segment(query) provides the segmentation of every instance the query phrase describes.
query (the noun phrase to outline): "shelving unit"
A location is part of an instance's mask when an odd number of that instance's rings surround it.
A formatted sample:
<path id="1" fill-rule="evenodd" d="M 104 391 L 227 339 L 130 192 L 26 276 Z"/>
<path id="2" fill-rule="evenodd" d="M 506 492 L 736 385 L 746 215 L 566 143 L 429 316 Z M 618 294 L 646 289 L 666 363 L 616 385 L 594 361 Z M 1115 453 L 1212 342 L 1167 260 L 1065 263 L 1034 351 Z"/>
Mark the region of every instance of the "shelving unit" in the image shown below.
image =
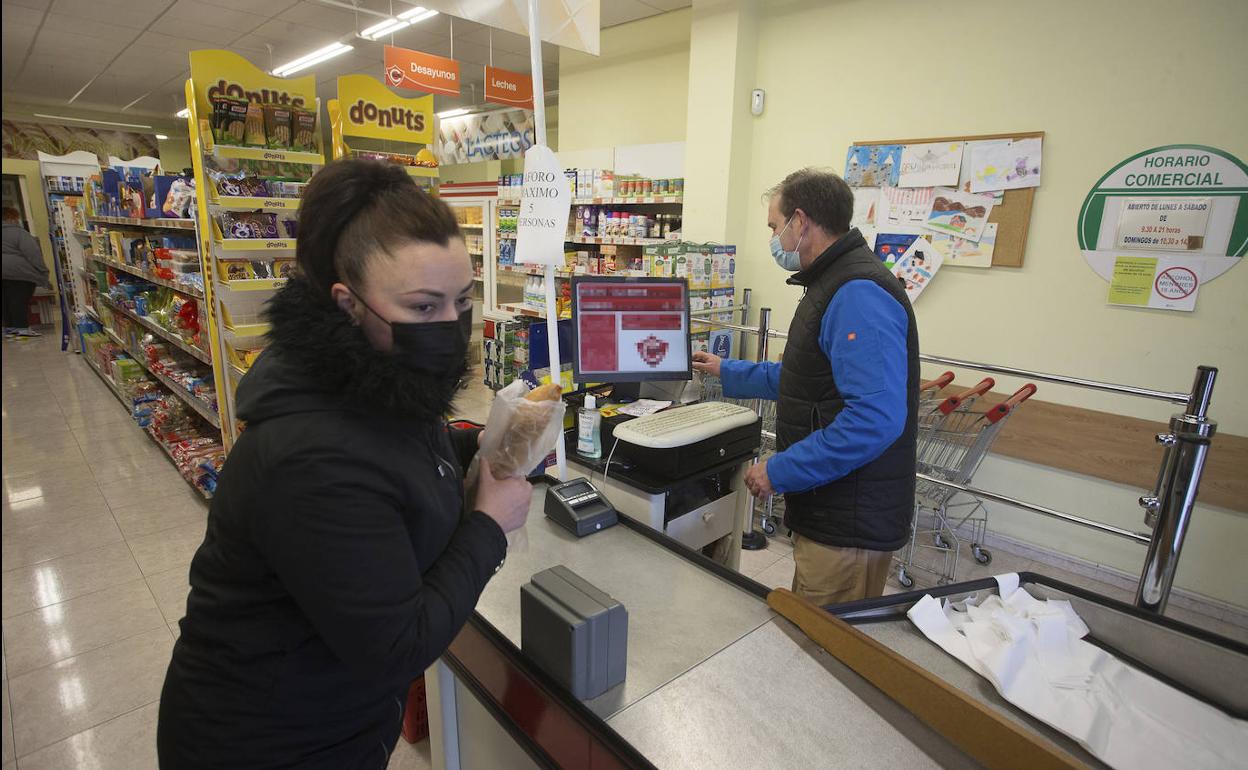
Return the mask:
<path id="1" fill-rule="evenodd" d="M 262 314 L 265 303 L 285 284 L 284 269 L 293 262 L 297 245 L 296 238 L 226 238 L 222 223 L 224 214 L 249 212 L 270 213 L 281 222 L 296 218 L 302 201 L 289 195 L 289 184 L 281 195 L 229 196 L 214 181 L 214 173 L 244 173 L 252 177 L 301 185 L 326 162 L 324 152 L 279 148 L 239 146 L 215 143 L 210 123 L 211 108 L 208 91 L 224 76 L 249 92 L 282 94 L 283 103 L 304 104 L 321 116 L 314 75 L 285 79 L 270 76 L 234 53 L 223 51 L 196 51 L 191 53 L 191 76 L 185 86 L 193 169 L 196 179 L 200 261 L 204 282 L 204 315 L 224 445 L 227 453 L 244 428 L 235 411 L 235 393 L 239 380 L 247 372 L 245 353 L 263 349 L 269 327 Z M 319 144 L 322 128 L 319 122 L 314 133 Z"/>
<path id="2" fill-rule="evenodd" d="M 88 179 L 100 173 L 99 158 L 91 152 L 78 151 L 62 156 L 54 156 L 39 151 L 41 185 L 49 215 L 49 235 L 53 250 L 53 283 L 57 292 L 61 317 L 61 349 L 79 351 L 77 338 L 71 331 L 75 311 L 80 310 L 86 290 L 83 280 L 76 270 L 83 267 L 81 246 L 71 235 L 76 229 L 69 210 L 68 199 L 81 199 Z"/>

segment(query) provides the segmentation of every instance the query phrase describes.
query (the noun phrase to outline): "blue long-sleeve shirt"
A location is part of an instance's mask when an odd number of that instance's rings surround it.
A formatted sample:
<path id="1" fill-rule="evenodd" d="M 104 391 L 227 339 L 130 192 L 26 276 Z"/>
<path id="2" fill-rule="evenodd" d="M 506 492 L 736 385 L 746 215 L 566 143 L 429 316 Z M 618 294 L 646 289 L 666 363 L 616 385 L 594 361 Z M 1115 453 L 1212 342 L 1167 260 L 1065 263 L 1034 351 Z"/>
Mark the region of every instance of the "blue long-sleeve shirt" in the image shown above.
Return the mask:
<path id="1" fill-rule="evenodd" d="M 905 309 L 882 288 L 870 280 L 859 279 L 846 282 L 834 295 L 822 319 L 819 338 L 820 347 L 830 362 L 834 381 L 846 405 L 830 424 L 771 457 L 767 464 L 768 477 L 775 492 L 800 492 L 820 486 L 842 477 L 880 456 L 902 433 L 907 415 L 907 342 L 908 320 Z M 781 364 L 773 362 L 756 363 L 738 360 L 723 360 L 721 370 L 724 393 L 728 397 L 778 399 Z"/>

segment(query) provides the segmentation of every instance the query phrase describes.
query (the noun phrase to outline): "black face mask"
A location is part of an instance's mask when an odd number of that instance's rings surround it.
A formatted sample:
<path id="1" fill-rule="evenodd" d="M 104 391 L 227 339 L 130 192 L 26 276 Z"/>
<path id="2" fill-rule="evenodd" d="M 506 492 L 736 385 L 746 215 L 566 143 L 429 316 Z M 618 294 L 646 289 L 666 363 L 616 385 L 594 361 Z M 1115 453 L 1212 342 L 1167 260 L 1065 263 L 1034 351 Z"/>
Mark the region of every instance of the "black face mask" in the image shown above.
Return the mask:
<path id="1" fill-rule="evenodd" d="M 351 291 L 364 307 L 390 326 L 393 340 L 393 353 L 405 367 L 415 372 L 435 377 L 459 377 L 463 370 L 472 329 L 472 309 L 468 308 L 459 314 L 458 321 L 411 323 L 392 322 L 375 312 L 357 293 Z"/>

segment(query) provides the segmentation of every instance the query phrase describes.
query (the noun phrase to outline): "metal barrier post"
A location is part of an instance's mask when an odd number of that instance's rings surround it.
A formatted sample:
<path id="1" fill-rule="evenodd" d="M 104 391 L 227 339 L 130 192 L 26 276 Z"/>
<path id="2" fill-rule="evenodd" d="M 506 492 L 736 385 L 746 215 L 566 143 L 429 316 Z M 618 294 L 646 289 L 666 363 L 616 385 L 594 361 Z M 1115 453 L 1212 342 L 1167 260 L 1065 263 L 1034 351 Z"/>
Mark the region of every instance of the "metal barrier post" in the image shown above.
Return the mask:
<path id="1" fill-rule="evenodd" d="M 1136 607 L 1159 614 L 1165 610 L 1212 438 L 1216 431 L 1216 423 L 1206 417 L 1217 372 L 1216 367 L 1200 366 L 1184 413 L 1173 415 L 1169 423 L 1170 433 L 1157 435 L 1158 442 L 1166 446 L 1155 494 L 1150 497 L 1142 497 L 1139 504 L 1146 509 L 1145 521 L 1153 527 L 1153 534 L 1138 587 L 1135 601 Z"/>
<path id="2" fill-rule="evenodd" d="M 744 287 L 742 297 L 742 306 L 740 312 L 740 321 L 741 325 L 748 325 L 748 317 L 751 306 L 752 290 Z M 746 346 L 747 332 L 741 330 L 738 335 L 737 357 L 746 361 Z"/>
<path id="3" fill-rule="evenodd" d="M 749 505 L 750 515 L 745 527 L 742 538 L 742 548 L 749 550 L 760 550 L 767 547 L 767 536 L 762 532 L 754 529 L 753 504 Z M 768 351 L 768 336 L 771 312 L 771 308 L 761 308 L 759 312 L 758 338 L 755 359 L 758 363 L 766 360 Z M 761 419 L 763 408 L 761 399 L 754 399 L 755 412 Z M 755 456 L 752 464 L 757 465 L 760 460 L 759 456 Z M 766 503 L 770 506 L 770 500 Z"/>

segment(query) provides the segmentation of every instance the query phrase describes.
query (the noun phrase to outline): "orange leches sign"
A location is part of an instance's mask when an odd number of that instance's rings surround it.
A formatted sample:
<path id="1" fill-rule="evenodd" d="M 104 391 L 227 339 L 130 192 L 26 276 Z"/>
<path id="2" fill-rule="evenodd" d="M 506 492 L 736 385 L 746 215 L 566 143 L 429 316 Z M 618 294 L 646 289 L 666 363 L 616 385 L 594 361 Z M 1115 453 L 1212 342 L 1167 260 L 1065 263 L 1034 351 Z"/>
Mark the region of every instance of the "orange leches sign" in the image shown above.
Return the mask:
<path id="1" fill-rule="evenodd" d="M 484 97 L 486 101 L 530 109 L 534 108 L 533 86 L 531 76 L 486 65 L 485 70 L 485 78 Z"/>
<path id="2" fill-rule="evenodd" d="M 384 49 L 384 81 L 392 86 L 424 92 L 451 95 L 460 95 L 460 79 L 459 64 L 451 59 L 413 50 L 386 45 Z"/>

